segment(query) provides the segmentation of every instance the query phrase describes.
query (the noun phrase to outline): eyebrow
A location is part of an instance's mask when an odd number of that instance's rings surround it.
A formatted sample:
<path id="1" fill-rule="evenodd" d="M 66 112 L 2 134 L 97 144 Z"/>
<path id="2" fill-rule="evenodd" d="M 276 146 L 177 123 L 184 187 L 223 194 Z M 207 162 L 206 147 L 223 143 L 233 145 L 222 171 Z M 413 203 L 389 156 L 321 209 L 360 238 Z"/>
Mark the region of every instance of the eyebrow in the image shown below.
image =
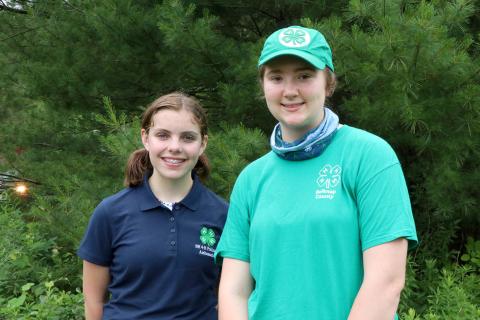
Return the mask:
<path id="1" fill-rule="evenodd" d="M 170 133 L 172 132 L 166 129 L 160 128 L 151 128 L 152 131 L 156 133 L 157 132 L 165 132 Z M 194 131 L 183 131 L 179 134 L 189 134 L 196 135 L 196 136 L 200 135 L 200 134 Z"/>

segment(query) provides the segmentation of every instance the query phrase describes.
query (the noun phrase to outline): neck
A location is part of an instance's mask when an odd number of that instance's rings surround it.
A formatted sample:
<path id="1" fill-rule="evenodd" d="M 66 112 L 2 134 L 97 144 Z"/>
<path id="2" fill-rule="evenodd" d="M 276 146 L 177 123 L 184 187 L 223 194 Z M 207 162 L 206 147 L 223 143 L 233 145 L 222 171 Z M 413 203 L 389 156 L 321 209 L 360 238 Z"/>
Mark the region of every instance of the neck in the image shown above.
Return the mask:
<path id="1" fill-rule="evenodd" d="M 150 187 L 152 191 L 156 198 L 162 201 L 174 203 L 179 202 L 186 197 L 190 190 L 193 184 L 193 180 L 191 175 L 187 175 L 184 179 L 173 180 L 164 178 L 159 176 L 155 171 L 148 181 Z"/>
<path id="2" fill-rule="evenodd" d="M 303 137 L 311 130 L 318 127 L 321 123 L 323 119 L 323 117 L 321 120 L 314 123 L 308 127 L 295 129 L 293 130 L 290 128 L 285 128 L 280 124 L 282 135 L 282 140 L 286 142 L 291 143 L 302 138 Z"/>
<path id="3" fill-rule="evenodd" d="M 285 128 L 280 124 L 281 129 L 282 133 L 282 140 L 289 143 L 293 142 L 303 137 L 311 130 L 318 127 L 323 121 L 325 117 L 325 110 L 323 109 L 321 113 L 318 114 L 317 118 L 313 119 L 313 121 L 304 127 L 292 129 L 293 128 Z"/>

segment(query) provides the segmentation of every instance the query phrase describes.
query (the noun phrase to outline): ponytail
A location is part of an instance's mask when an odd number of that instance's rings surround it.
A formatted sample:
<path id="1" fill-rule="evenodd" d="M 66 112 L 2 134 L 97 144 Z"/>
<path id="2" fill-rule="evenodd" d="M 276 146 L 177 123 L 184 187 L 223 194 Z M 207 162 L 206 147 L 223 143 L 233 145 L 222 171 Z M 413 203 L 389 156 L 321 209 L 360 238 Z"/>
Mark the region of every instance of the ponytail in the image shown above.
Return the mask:
<path id="1" fill-rule="evenodd" d="M 210 172 L 210 166 L 209 161 L 204 152 L 203 154 L 199 156 L 197 163 L 193 169 L 193 170 L 203 182 L 205 182 L 209 176 Z"/>
<path id="2" fill-rule="evenodd" d="M 135 151 L 131 154 L 128 160 L 125 170 L 125 174 L 124 185 L 127 187 L 132 187 L 140 185 L 143 181 L 144 176 L 147 170 L 153 170 L 149 157 L 149 153 L 146 149 L 142 148 Z"/>

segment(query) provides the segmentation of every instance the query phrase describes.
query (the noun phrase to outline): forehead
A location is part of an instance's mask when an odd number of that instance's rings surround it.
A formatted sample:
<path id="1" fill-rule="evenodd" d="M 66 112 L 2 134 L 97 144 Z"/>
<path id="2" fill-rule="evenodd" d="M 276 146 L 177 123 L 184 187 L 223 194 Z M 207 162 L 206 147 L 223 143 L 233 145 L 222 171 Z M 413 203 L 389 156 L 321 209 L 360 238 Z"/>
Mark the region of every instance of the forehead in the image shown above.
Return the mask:
<path id="1" fill-rule="evenodd" d="M 277 70 L 290 69 L 294 70 L 298 69 L 300 70 L 304 69 L 313 70 L 317 70 L 315 67 L 303 59 L 292 55 L 283 55 L 275 58 L 271 60 L 265 64 L 265 70 L 268 71 Z"/>
<path id="2" fill-rule="evenodd" d="M 182 108 L 183 109 L 178 110 L 168 109 L 162 109 L 158 111 L 153 115 L 152 119 L 151 128 L 154 129 L 165 129 L 171 131 L 200 131 L 200 127 L 196 120 L 191 112 L 186 110 Z"/>

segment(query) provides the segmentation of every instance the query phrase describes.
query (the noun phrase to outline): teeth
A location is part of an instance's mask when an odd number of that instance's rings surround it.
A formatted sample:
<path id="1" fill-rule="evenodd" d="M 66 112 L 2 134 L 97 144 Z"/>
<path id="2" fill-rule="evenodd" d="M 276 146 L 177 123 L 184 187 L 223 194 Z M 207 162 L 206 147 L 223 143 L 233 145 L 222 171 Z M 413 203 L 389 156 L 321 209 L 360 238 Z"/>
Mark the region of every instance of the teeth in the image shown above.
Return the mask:
<path id="1" fill-rule="evenodd" d="M 165 161 L 169 163 L 176 164 L 183 162 L 183 160 L 177 159 L 164 159 Z"/>
<path id="2" fill-rule="evenodd" d="M 298 103 L 285 104 L 283 105 L 288 107 L 289 106 L 297 106 L 303 104 L 303 102 L 300 102 Z"/>

